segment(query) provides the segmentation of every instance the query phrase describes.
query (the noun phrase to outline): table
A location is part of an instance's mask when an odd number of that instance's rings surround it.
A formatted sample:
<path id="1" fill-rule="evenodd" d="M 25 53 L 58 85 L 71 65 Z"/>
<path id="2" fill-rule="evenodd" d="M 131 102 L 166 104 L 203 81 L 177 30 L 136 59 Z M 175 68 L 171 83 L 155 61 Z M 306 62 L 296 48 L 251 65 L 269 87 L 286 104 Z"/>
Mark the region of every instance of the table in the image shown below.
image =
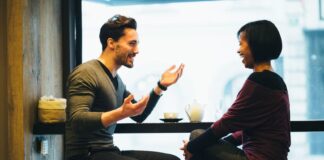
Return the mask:
<path id="1" fill-rule="evenodd" d="M 116 128 L 115 133 L 188 133 L 195 129 L 205 129 L 212 125 L 212 122 L 188 123 L 190 122 L 183 122 L 179 123 L 123 123 L 117 124 Z M 291 121 L 291 132 L 305 132 L 324 131 L 324 120 L 310 120 L 308 121 Z M 33 129 L 33 134 L 64 134 L 65 130 L 65 123 L 45 124 L 39 123 L 35 123 Z"/>

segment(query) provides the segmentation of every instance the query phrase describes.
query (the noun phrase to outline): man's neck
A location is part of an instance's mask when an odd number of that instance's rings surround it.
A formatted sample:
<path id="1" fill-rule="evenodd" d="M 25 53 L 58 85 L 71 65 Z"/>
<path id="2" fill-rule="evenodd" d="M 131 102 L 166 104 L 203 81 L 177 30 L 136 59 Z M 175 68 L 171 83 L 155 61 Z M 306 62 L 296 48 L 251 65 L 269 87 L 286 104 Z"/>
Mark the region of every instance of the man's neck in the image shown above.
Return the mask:
<path id="1" fill-rule="evenodd" d="M 104 51 L 98 58 L 99 61 L 105 65 L 111 73 L 114 78 L 117 74 L 117 70 L 121 67 L 115 63 L 112 57 L 113 56 L 108 56 L 112 54 L 109 54 Z"/>

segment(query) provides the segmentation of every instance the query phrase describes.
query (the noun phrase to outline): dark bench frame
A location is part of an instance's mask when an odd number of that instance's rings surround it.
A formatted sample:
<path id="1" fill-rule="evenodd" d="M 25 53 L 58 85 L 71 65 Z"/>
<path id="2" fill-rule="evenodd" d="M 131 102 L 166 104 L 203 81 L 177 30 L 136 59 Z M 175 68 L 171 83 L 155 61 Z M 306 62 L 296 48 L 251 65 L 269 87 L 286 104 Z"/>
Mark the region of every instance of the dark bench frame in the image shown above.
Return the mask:
<path id="1" fill-rule="evenodd" d="M 199 123 L 123 123 L 117 124 L 116 128 L 115 133 L 188 133 L 195 129 L 205 129 L 211 126 L 212 122 L 203 122 Z M 324 121 L 320 120 L 314 120 L 310 121 L 291 121 L 291 132 L 309 132 L 324 131 Z M 33 128 L 33 133 L 37 135 L 48 134 L 64 134 L 65 130 L 65 123 L 45 124 L 40 123 L 36 123 Z"/>

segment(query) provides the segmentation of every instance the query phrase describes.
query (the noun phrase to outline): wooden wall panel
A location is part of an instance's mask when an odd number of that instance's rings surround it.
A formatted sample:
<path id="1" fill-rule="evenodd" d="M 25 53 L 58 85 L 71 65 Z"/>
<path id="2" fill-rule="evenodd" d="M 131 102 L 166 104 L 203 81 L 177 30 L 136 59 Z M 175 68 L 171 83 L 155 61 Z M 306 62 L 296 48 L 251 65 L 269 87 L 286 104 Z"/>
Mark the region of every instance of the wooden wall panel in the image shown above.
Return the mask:
<path id="1" fill-rule="evenodd" d="M 62 63 L 61 24 L 61 1 L 55 0 L 27 0 L 25 4 L 24 23 L 24 90 L 29 92 L 24 92 L 25 116 L 25 142 L 27 151 L 26 154 L 26 159 L 31 159 L 36 160 L 40 159 L 53 160 L 63 160 L 63 136 L 56 136 L 50 135 L 44 136 L 41 138 L 46 138 L 49 142 L 49 154 L 45 156 L 40 155 L 37 149 L 37 138 L 41 137 L 37 135 L 32 135 L 32 127 L 37 119 L 37 104 L 40 97 L 44 95 L 52 95 L 56 97 L 62 97 Z"/>
<path id="2" fill-rule="evenodd" d="M 38 153 L 36 140 L 41 136 L 32 134 L 32 126 L 37 120 L 37 105 L 39 98 L 43 95 L 52 95 L 58 97 L 62 97 L 62 47 L 61 38 L 62 34 L 61 9 L 61 0 L 1 0 L 0 3 L 0 54 L 0 61 L 2 68 L 0 68 L 0 97 L 2 98 L 0 104 L 0 128 L 2 128 L 0 132 L 0 160 L 40 160 L 44 159 L 49 160 L 63 160 L 63 136 L 47 135 L 43 136 L 49 140 L 49 155 L 43 156 Z"/>
<path id="3" fill-rule="evenodd" d="M 7 146 L 8 144 L 7 134 L 8 122 L 7 111 L 8 113 L 7 106 L 7 87 L 6 80 L 7 82 L 6 75 L 7 62 L 6 59 L 7 59 L 6 54 L 6 44 L 6 36 L 7 38 L 6 29 L 6 24 L 7 26 L 6 17 L 6 1 L 0 1 L 0 53 L 0 103 L 0 153 L 0 160 L 6 160 L 8 156 L 7 152 L 8 152 Z"/>
<path id="4" fill-rule="evenodd" d="M 23 68 L 22 64 L 23 52 L 23 28 L 23 1 L 19 0 L 7 0 L 7 64 L 7 76 L 8 98 L 8 124 L 9 122 L 8 131 L 8 160 L 19 160 L 24 159 L 24 143 L 23 106 Z"/>
<path id="5" fill-rule="evenodd" d="M 61 9 L 61 5 L 60 1 L 54 0 L 42 0 L 40 4 L 41 8 L 40 9 L 40 31 L 39 29 L 40 34 L 39 43 L 40 41 L 41 65 L 42 69 L 41 70 L 41 93 L 43 94 L 52 95 L 58 97 L 62 97 L 62 72 L 63 68 L 62 59 L 62 40 Z"/>
<path id="6" fill-rule="evenodd" d="M 24 110 L 25 140 L 25 146 L 26 151 L 25 154 L 26 160 L 38 159 L 32 157 L 33 154 L 37 155 L 36 149 L 37 147 L 36 140 L 33 136 L 32 131 L 32 127 L 33 123 L 37 120 L 37 102 L 40 95 L 40 54 L 39 50 L 40 46 L 39 39 L 39 16 L 40 18 L 39 7 L 40 9 L 39 1 L 33 0 L 27 0 L 24 5 L 24 16 L 23 27 L 24 33 L 23 37 L 24 45 L 24 49 L 23 66 L 24 70 L 23 74 L 24 80 Z"/>
<path id="7" fill-rule="evenodd" d="M 42 0 L 41 3 L 40 14 L 41 12 L 40 21 L 40 42 L 41 64 L 41 68 L 47 67 L 47 69 L 41 69 L 41 95 L 52 95 L 56 97 L 63 97 L 62 93 L 63 87 L 62 77 L 63 75 L 62 46 L 62 38 L 61 9 L 61 5 L 60 1 L 55 0 L 47 1 Z M 64 138 L 60 135 L 61 136 L 48 136 L 50 146 L 49 147 L 49 159 L 54 160 L 62 160 L 63 158 L 64 149 L 63 142 Z"/>

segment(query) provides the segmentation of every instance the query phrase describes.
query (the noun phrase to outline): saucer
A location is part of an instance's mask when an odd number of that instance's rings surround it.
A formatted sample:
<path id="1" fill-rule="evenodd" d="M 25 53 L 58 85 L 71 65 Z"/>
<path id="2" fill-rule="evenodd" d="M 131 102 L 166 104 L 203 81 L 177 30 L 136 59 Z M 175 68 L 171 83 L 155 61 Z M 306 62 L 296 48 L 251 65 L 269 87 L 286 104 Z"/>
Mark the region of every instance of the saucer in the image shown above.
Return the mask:
<path id="1" fill-rule="evenodd" d="M 168 119 L 162 118 L 160 120 L 164 122 L 178 122 L 182 120 L 184 118 L 174 118 L 170 119 L 172 118 Z"/>

